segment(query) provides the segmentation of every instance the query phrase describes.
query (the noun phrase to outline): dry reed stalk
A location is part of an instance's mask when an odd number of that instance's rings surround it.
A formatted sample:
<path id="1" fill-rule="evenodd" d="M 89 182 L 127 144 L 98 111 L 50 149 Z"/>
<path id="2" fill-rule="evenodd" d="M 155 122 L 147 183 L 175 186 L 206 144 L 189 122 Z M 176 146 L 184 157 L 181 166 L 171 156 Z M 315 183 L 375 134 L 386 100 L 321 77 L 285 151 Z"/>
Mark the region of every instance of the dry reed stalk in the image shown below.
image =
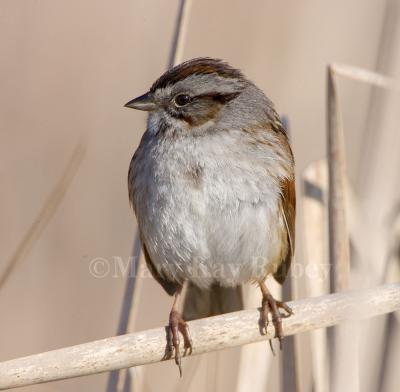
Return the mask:
<path id="1" fill-rule="evenodd" d="M 165 346 L 165 328 L 156 329 L 119 336 L 8 361 L 0 363 L 0 389 L 11 388 L 99 373 L 129 367 L 160 362 L 164 356 Z M 359 291 L 338 293 L 316 298 L 311 298 L 289 303 L 294 312 L 294 316 L 284 319 L 283 326 L 285 335 L 291 335 L 338 324 L 339 322 L 368 318 L 400 309 L 400 283 Z M 251 309 L 189 322 L 193 340 L 193 355 L 195 355 L 273 338 L 275 329 L 270 325 L 266 335 L 260 335 L 258 326 L 259 309 Z"/>
<path id="2" fill-rule="evenodd" d="M 20 242 L 17 248 L 4 269 L 0 278 L 0 288 L 5 284 L 17 264 L 25 258 L 34 245 L 49 222 L 56 212 L 64 197 L 83 160 L 86 150 L 87 145 L 86 141 L 82 139 L 74 149 L 72 154 L 64 170 L 62 175 L 48 197 L 39 213 Z"/>
<path id="3" fill-rule="evenodd" d="M 378 87 L 395 91 L 399 91 L 400 87 L 399 83 L 394 79 L 383 75 L 379 73 L 368 70 L 361 68 L 344 64 L 334 63 L 330 65 L 330 67 L 334 74 L 356 80 Z"/>
<path id="4" fill-rule="evenodd" d="M 347 177 L 344 136 L 341 115 L 338 100 L 336 84 L 332 67 L 328 65 L 327 72 L 327 150 L 329 191 L 328 204 L 329 250 L 329 260 L 331 267 L 331 291 L 336 292 L 345 290 L 349 287 L 350 271 L 349 236 L 346 218 L 346 192 Z M 332 391 L 339 391 L 346 387 L 346 382 L 357 379 L 357 359 L 353 357 L 357 356 L 357 348 L 354 344 L 354 340 L 349 342 L 348 336 L 353 332 L 345 324 L 331 331 L 330 358 L 330 383 Z M 356 391 L 354 383 L 349 389 Z M 344 342 L 351 345 L 345 347 Z"/>
<path id="5" fill-rule="evenodd" d="M 349 239 L 346 218 L 346 197 L 347 189 L 346 184 L 347 180 L 344 138 L 335 80 L 335 76 L 339 75 L 364 82 L 379 87 L 399 91 L 399 84 L 394 80 L 374 72 L 352 66 L 340 64 L 332 64 L 328 66 L 327 85 L 327 111 L 328 141 L 327 145 L 328 155 L 329 177 L 329 246 L 330 262 L 333 267 L 331 281 L 333 291 L 346 289 L 349 284 L 350 267 L 349 250 Z M 356 391 L 359 387 L 359 370 L 358 349 L 357 345 L 359 333 L 355 333 L 354 326 L 349 327 L 345 325 L 334 330 L 332 334 L 331 355 L 332 362 L 331 385 L 334 390 L 342 391 L 344 387 Z M 349 381 L 354 383 L 349 385 Z"/>
<path id="6" fill-rule="evenodd" d="M 304 172 L 302 178 L 303 189 L 302 196 L 302 203 L 304 219 L 303 230 L 303 239 L 305 258 L 308 262 L 304 265 L 308 272 L 306 275 L 307 283 L 307 295 L 310 297 L 320 296 L 329 293 L 329 264 L 327 258 L 327 249 L 328 237 L 327 228 L 328 224 L 327 220 L 326 201 L 328 181 L 327 166 L 326 160 L 320 160 L 309 165 Z M 317 329 L 310 333 L 311 341 L 313 388 L 314 392 L 327 392 L 329 388 L 329 360 L 326 329 Z"/>
<path id="7" fill-rule="evenodd" d="M 327 149 L 329 180 L 328 214 L 329 234 L 329 260 L 332 267 L 332 290 L 336 292 L 347 289 L 349 282 L 350 263 L 349 250 L 349 238 L 345 212 L 347 171 L 346 169 L 345 146 L 341 116 L 338 103 L 337 90 L 332 69 L 329 65 L 327 73 Z"/>

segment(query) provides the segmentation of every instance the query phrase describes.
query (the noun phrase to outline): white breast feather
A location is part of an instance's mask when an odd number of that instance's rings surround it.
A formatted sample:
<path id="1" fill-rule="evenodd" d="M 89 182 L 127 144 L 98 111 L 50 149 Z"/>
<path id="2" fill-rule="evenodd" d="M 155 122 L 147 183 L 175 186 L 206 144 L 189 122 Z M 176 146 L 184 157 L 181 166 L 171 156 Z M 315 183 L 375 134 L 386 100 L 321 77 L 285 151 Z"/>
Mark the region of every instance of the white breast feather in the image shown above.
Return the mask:
<path id="1" fill-rule="evenodd" d="M 281 259 L 282 248 L 287 246 L 286 237 L 281 235 L 285 228 L 285 222 L 280 213 L 280 190 L 279 181 L 287 175 L 288 161 L 283 160 L 284 150 L 279 154 L 267 144 L 256 148 L 249 145 L 245 151 L 239 131 L 227 133 L 218 133 L 208 138 L 192 138 L 186 137 L 170 138 L 162 143 L 155 137 L 149 137 L 144 141 L 136 154 L 132 177 L 134 194 L 133 202 L 141 234 L 153 264 L 166 278 L 183 282 L 186 278 L 201 287 L 206 287 L 217 280 L 222 286 L 231 286 L 251 280 L 259 280 L 275 270 Z M 266 135 L 272 145 L 277 144 L 273 133 Z"/>

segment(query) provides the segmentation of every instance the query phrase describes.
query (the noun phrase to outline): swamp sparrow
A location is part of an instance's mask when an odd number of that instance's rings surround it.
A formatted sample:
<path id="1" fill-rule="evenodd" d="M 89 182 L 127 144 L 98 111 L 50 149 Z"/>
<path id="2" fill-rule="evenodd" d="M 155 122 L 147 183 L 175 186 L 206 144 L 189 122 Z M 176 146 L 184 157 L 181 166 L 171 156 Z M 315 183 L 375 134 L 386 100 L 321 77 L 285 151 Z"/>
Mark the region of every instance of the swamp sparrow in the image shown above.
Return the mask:
<path id="1" fill-rule="evenodd" d="M 200 303 L 202 297 L 195 295 L 211 287 L 217 293 L 222 293 L 217 288 L 237 287 L 246 282 L 256 282 L 261 290 L 260 332 L 265 333 L 270 313 L 279 343 L 283 337 L 282 318 L 293 314 L 287 305 L 274 299 L 265 285 L 266 277 L 271 273 L 280 284 L 285 280 L 293 256 L 295 235 L 295 199 L 294 160 L 286 132 L 272 103 L 258 87 L 244 77 L 240 71 L 219 60 L 208 58 L 197 58 L 176 66 L 162 75 L 145 94 L 129 102 L 124 106 L 149 112 L 148 125 L 130 164 L 128 177 L 129 197 L 136 215 L 146 262 L 153 276 L 174 299 L 169 318 L 166 355 L 170 358 L 175 351 L 175 361 L 180 369 L 179 332 L 183 335 L 185 352 L 192 347 L 187 324 L 178 310 L 177 304 L 185 281 L 189 282 L 195 302 Z M 223 299 L 229 300 L 230 292 L 239 303 L 242 299 L 227 288 L 220 299 L 208 298 L 211 302 Z"/>

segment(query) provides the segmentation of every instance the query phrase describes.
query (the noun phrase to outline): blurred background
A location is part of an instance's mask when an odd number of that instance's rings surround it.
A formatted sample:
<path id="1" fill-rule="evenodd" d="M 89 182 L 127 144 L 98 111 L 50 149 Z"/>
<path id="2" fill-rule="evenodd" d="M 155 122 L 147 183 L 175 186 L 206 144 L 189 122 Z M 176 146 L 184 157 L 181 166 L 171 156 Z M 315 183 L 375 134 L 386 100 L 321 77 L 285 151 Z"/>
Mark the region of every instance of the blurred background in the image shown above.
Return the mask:
<path id="1" fill-rule="evenodd" d="M 156 78 L 166 70 L 171 53 L 181 1 L 145 0 L 2 0 L 0 4 L 0 304 L 0 361 L 116 335 L 128 276 L 124 268 L 133 252 L 136 224 L 127 196 L 127 170 L 132 155 L 145 129 L 145 114 L 122 108 L 127 101 L 145 92 Z M 222 58 L 241 70 L 275 102 L 278 112 L 288 117 L 297 168 L 298 217 L 296 266 L 327 263 L 325 236 L 321 227 L 321 243 L 314 244 L 306 234 L 310 223 L 303 178 L 326 154 L 326 66 L 333 62 L 350 64 L 400 79 L 400 0 L 274 1 L 194 0 L 188 3 L 181 60 L 202 56 Z M 343 120 L 352 204 L 350 217 L 352 269 L 351 288 L 373 287 L 387 281 L 399 281 L 400 219 L 399 94 L 375 88 L 354 80 L 338 78 L 338 91 Z M 180 380 L 174 363 L 166 362 L 135 369 L 130 372 L 131 390 L 150 391 L 216 390 L 227 391 L 321 391 L 326 390 L 318 358 L 325 358 L 315 348 L 316 335 L 304 334 L 285 340 L 290 356 L 285 367 L 285 351 L 273 358 L 265 342 L 184 360 L 184 378 Z M 355 325 L 360 341 L 356 351 L 357 372 L 346 391 L 397 391 L 400 380 L 398 369 L 400 350 L 399 315 L 390 315 Z M 136 286 L 135 311 L 129 324 L 129 330 L 142 330 L 166 325 L 171 300 L 147 273 Z M 24 388 L 28 391 L 106 391 L 109 374 L 104 374 Z M 291 299 L 296 299 L 324 293 L 324 281 L 317 284 L 297 268 L 292 271 Z M 23 254 L 8 272 L 22 241 L 46 205 L 60 201 L 40 234 L 27 245 Z M 65 174 L 72 155 L 76 158 L 69 174 L 65 195 L 51 195 Z M 259 306 L 260 297 L 248 287 L 245 292 L 246 307 Z M 92 260 L 106 260 L 110 269 L 101 265 L 94 272 Z M 320 251 L 320 260 L 311 260 L 315 245 Z"/>

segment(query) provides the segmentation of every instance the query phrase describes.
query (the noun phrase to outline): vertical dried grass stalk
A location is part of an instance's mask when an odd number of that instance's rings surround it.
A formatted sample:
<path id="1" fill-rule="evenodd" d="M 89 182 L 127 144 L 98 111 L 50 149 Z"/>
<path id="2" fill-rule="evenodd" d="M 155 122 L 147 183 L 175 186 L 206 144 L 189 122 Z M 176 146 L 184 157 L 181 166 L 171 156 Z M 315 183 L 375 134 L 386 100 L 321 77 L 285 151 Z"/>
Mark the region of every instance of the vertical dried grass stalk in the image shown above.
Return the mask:
<path id="1" fill-rule="evenodd" d="M 332 270 L 331 283 L 332 291 L 345 290 L 349 284 L 350 267 L 349 252 L 349 241 L 345 208 L 347 191 L 346 186 L 347 180 L 345 156 L 344 138 L 334 76 L 340 75 L 364 82 L 379 87 L 399 91 L 399 85 L 395 80 L 371 71 L 343 64 L 333 64 L 328 66 L 327 83 L 327 108 L 328 142 L 329 188 L 329 232 L 330 236 L 329 247 L 329 253 Z M 335 390 L 340 390 L 344 388 L 355 390 L 359 387 L 357 345 L 358 335 L 355 331 L 356 326 L 345 325 L 334 329 L 331 346 L 333 363 L 331 382 Z"/>
<path id="2" fill-rule="evenodd" d="M 328 66 L 327 77 L 327 149 L 329 180 L 328 214 L 329 218 L 329 260 L 332 267 L 332 274 L 331 279 L 333 291 L 341 291 L 347 289 L 349 284 L 350 259 L 349 258 L 349 238 L 345 212 L 346 196 L 346 181 L 347 177 L 346 166 L 344 137 L 340 111 L 338 104 L 337 91 L 334 79 L 334 72 L 331 66 Z"/>
<path id="3" fill-rule="evenodd" d="M 346 290 L 349 285 L 350 264 L 349 253 L 349 240 L 345 209 L 346 198 L 345 191 L 347 174 L 346 170 L 344 137 L 333 69 L 328 65 L 327 76 L 327 146 L 329 189 L 328 207 L 329 243 L 329 259 L 331 267 L 331 288 L 333 292 Z M 332 332 L 330 349 L 331 353 L 330 370 L 330 384 L 333 391 L 339 391 L 345 382 L 345 378 L 352 377 L 354 366 L 350 358 L 354 353 L 354 347 L 349 348 L 349 355 L 340 362 L 344 349 L 343 344 L 350 332 L 345 326 L 335 328 Z"/>
<path id="4" fill-rule="evenodd" d="M 190 10 L 191 6 L 191 0 L 180 0 L 177 18 L 176 22 L 175 27 L 174 35 L 171 49 L 168 64 L 168 68 L 171 68 L 182 61 L 185 41 L 188 23 Z"/>
<path id="5" fill-rule="evenodd" d="M 307 284 L 307 296 L 312 297 L 329 294 L 329 267 L 327 256 L 328 235 L 327 230 L 328 225 L 327 218 L 326 201 L 328 181 L 327 166 L 326 160 L 322 160 L 310 164 L 303 173 L 302 182 L 303 182 L 302 205 L 304 218 L 303 233 L 306 269 L 310 272 L 306 274 Z M 327 333 L 326 329 L 318 329 L 310 332 L 311 344 L 313 388 L 314 392 L 326 392 L 329 387 L 329 359 L 327 341 Z"/>

